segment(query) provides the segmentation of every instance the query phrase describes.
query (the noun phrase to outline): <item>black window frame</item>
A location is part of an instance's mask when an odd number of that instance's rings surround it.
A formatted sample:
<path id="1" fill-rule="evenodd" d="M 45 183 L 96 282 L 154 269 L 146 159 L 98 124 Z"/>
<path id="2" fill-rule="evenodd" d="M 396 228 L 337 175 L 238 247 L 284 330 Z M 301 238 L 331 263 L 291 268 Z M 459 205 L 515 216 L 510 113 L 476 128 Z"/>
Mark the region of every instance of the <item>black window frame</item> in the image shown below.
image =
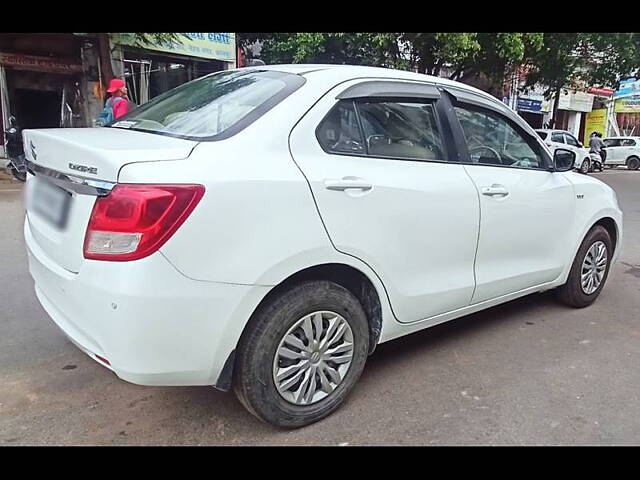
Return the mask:
<path id="1" fill-rule="evenodd" d="M 355 96 L 339 94 L 336 98 L 336 102 L 317 125 L 314 134 L 320 147 L 326 154 L 344 156 L 369 158 L 386 160 L 434 163 L 451 163 L 456 162 L 458 157 L 455 146 L 452 141 L 452 135 L 447 116 L 443 109 L 443 105 L 440 98 L 431 93 L 421 94 L 418 89 L 415 95 L 410 93 L 402 92 L 402 96 L 385 96 L 381 94 L 377 94 L 368 88 L 367 96 Z M 436 125 L 441 142 L 443 159 L 433 159 L 369 154 L 368 148 L 357 103 L 409 103 L 430 104 L 433 108 Z M 355 111 L 360 134 L 364 144 L 365 152 L 361 153 L 333 151 L 325 148 L 320 138 L 319 132 L 326 119 L 344 102 L 351 103 Z M 391 82 L 375 82 L 388 87 Z M 352 86 L 344 92 L 354 92 L 354 87 Z M 433 88 L 429 84 L 425 86 Z"/>
<path id="2" fill-rule="evenodd" d="M 466 99 L 473 95 L 466 92 L 464 97 L 456 98 L 453 93 L 447 91 L 448 97 L 451 107 L 449 110 L 449 123 L 452 127 L 454 136 L 458 139 L 457 142 L 459 155 L 459 162 L 464 165 L 475 166 L 518 169 L 530 171 L 555 171 L 553 159 L 546 150 L 541 145 L 542 140 L 535 131 L 532 134 L 527 131 L 513 119 L 503 112 L 491 105 L 489 101 L 479 97 L 478 101 L 470 101 Z M 507 165 L 487 164 L 473 162 L 470 155 L 466 138 L 464 131 L 454 108 L 461 107 L 469 110 L 496 115 L 508 123 L 517 133 L 521 135 L 534 152 L 539 153 L 545 165 L 542 167 L 528 167 Z"/>

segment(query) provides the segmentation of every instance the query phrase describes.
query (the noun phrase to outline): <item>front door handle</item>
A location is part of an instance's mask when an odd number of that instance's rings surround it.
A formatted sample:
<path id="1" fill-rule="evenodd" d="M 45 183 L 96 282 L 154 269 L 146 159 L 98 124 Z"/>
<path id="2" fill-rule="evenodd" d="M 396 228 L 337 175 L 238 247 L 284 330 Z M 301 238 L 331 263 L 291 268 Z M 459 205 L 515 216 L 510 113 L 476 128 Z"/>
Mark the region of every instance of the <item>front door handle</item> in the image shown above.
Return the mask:
<path id="1" fill-rule="evenodd" d="M 326 189 L 333 190 L 343 191 L 349 189 L 371 190 L 373 185 L 360 178 L 352 177 L 345 177 L 341 179 L 328 179 L 324 180 L 324 184 Z"/>
<path id="2" fill-rule="evenodd" d="M 488 196 L 507 196 L 509 193 L 508 189 L 502 185 L 497 184 L 493 184 L 493 185 L 481 188 L 482 194 Z"/>

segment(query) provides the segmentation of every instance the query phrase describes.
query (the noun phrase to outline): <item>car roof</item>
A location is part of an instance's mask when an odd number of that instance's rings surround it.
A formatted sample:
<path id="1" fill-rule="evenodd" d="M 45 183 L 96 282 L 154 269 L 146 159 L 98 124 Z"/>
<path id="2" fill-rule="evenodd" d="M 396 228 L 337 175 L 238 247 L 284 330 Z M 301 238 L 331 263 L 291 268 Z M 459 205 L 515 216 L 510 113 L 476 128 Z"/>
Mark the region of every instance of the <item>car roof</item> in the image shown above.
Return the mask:
<path id="1" fill-rule="evenodd" d="M 242 67 L 243 70 L 270 70 L 296 74 L 300 75 L 319 74 L 323 74 L 329 77 L 332 82 L 338 83 L 352 79 L 365 78 L 369 77 L 416 81 L 452 87 L 474 93 L 503 106 L 506 105 L 495 97 L 483 91 L 469 85 L 444 78 L 402 70 L 379 67 L 352 65 L 322 64 L 282 64 L 280 65 L 270 65 L 246 67 Z"/>
<path id="2" fill-rule="evenodd" d="M 565 130 L 553 129 L 535 129 L 536 132 L 541 132 L 550 133 L 548 132 L 555 133 L 565 133 L 574 136 L 571 132 Z"/>

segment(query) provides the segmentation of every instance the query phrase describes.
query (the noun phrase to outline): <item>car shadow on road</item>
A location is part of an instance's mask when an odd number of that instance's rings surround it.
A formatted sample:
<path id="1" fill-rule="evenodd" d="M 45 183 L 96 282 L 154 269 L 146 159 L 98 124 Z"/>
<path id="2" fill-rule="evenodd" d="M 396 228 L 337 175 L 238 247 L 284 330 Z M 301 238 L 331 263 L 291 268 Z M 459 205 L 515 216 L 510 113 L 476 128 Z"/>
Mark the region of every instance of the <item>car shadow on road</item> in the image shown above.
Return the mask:
<path id="1" fill-rule="evenodd" d="M 544 309 L 553 316 L 555 308 L 559 313 L 565 308 L 558 304 L 551 291 L 540 294 L 534 294 L 473 314 L 420 331 L 380 345 L 369 359 L 361 380 L 369 384 L 381 383 L 387 374 L 384 370 L 398 368 L 407 368 L 403 364 L 412 358 L 433 349 L 446 348 L 447 344 L 457 341 L 466 336 L 470 338 L 509 322 L 523 322 L 523 316 L 529 316 L 534 312 Z M 194 387 L 185 387 L 180 389 L 185 400 L 189 405 L 189 416 L 204 418 L 214 415 L 218 422 L 222 422 L 229 432 L 233 431 L 234 436 L 252 436 L 259 442 L 261 438 L 270 438 L 276 432 L 287 432 L 257 420 L 243 408 L 232 392 L 222 392 L 212 388 Z M 344 407 L 348 409 L 349 398 Z"/>
<path id="2" fill-rule="evenodd" d="M 414 333 L 379 345 L 367 363 L 369 374 L 374 374 L 376 369 L 379 364 L 400 360 L 406 356 L 410 356 L 417 352 L 443 346 L 458 339 L 463 336 L 471 337 L 505 323 L 522 321 L 522 315 L 528 315 L 535 311 L 546 309 L 555 309 L 559 312 L 566 309 L 556 301 L 554 291 L 549 291 L 525 296 L 497 306 L 425 329 Z"/>

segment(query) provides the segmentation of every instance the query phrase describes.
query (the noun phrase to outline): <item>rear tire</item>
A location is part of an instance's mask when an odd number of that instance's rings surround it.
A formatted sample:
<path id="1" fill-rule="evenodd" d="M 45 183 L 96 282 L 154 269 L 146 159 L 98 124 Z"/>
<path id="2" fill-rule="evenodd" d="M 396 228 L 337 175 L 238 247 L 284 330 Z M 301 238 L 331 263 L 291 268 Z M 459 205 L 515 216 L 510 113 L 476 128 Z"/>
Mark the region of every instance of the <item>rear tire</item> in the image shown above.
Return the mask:
<path id="1" fill-rule="evenodd" d="M 261 420 L 280 427 L 295 428 L 313 423 L 327 416 L 337 409 L 353 388 L 362 373 L 368 353 L 369 337 L 367 317 L 357 298 L 342 286 L 328 281 L 306 281 L 278 295 L 255 313 L 239 343 L 234 372 L 234 390 L 241 403 L 255 416 Z M 339 347 L 351 353 L 351 364 L 335 378 L 323 365 L 329 365 L 336 373 L 347 362 L 335 363 L 331 359 L 324 363 L 318 363 L 317 353 L 323 352 L 323 341 L 339 332 L 342 328 L 346 332 L 329 344 L 324 343 L 327 353 Z M 276 375 L 288 368 L 295 368 L 293 375 L 283 375 L 282 379 L 276 380 Z M 340 323 L 332 332 L 331 327 L 333 317 Z M 319 324 L 314 321 L 316 312 L 322 312 Z M 290 360 L 282 355 L 283 350 L 288 355 L 293 355 L 295 359 Z M 293 336 L 299 339 L 293 343 L 284 340 Z M 298 376 L 294 384 L 288 385 L 288 380 Z M 304 349 L 304 345 L 311 351 L 319 345 L 313 354 Z M 310 396 L 301 400 L 298 391 L 305 397 Z M 310 318 L 309 323 L 304 323 L 306 318 Z"/>
<path id="2" fill-rule="evenodd" d="M 584 159 L 579 169 L 580 173 L 587 174 L 590 170 L 591 169 L 590 160 L 588 159 Z"/>
<path id="3" fill-rule="evenodd" d="M 637 170 L 640 166 L 640 160 L 638 157 L 632 156 L 627 159 L 626 163 L 629 170 Z"/>
<path id="4" fill-rule="evenodd" d="M 556 292 L 559 300 L 563 303 L 575 308 L 583 308 L 593 303 L 599 295 L 605 285 L 609 271 L 613 253 L 612 242 L 609 234 L 605 228 L 600 225 L 596 225 L 586 235 L 577 253 L 573 263 L 566 283 L 558 288 Z M 585 263 L 587 255 L 591 252 L 596 252 L 600 244 L 605 246 L 606 264 L 600 280 L 597 285 L 588 283 L 589 271 L 589 266 Z M 583 285 L 586 277 L 587 285 Z"/>

